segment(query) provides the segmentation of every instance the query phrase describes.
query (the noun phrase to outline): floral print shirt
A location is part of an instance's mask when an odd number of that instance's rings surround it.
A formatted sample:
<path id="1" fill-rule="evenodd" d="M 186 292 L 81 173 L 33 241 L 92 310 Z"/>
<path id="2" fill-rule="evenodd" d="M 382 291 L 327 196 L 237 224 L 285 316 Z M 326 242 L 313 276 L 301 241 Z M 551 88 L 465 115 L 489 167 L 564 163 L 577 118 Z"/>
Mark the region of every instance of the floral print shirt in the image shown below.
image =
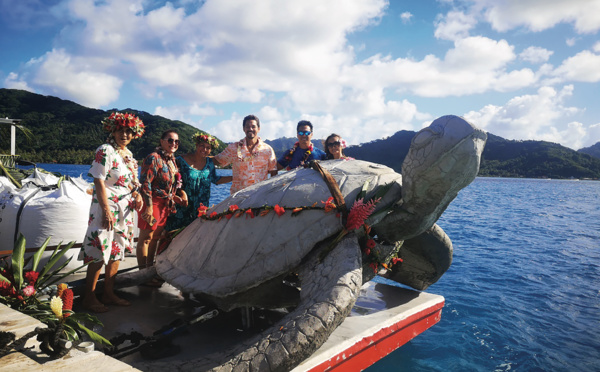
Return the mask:
<path id="1" fill-rule="evenodd" d="M 230 193 L 232 194 L 249 186 L 267 179 L 270 171 L 276 171 L 276 159 L 274 151 L 271 146 L 265 143 L 258 137 L 258 142 L 254 148 L 252 153 L 249 152 L 246 142 L 246 137 L 239 141 L 231 144 L 222 152 L 214 157 L 221 166 L 232 164 L 232 172 L 233 178 Z"/>
<path id="2" fill-rule="evenodd" d="M 156 151 L 146 157 L 143 162 L 140 178 L 141 190 L 145 201 L 152 198 L 156 198 L 171 199 L 176 177 L 178 171 L 173 158 L 168 158 Z"/>

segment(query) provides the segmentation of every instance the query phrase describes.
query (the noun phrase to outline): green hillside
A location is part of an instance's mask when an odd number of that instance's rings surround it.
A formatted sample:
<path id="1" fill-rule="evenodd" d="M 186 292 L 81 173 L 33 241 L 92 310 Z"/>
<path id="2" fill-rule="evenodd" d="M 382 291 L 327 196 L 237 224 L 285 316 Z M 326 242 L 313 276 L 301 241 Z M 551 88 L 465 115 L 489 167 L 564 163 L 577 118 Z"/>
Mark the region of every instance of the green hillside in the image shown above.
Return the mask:
<path id="1" fill-rule="evenodd" d="M 49 96 L 44 96 L 21 90 L 0 89 L 0 117 L 22 120 L 21 124 L 27 127 L 34 135 L 33 143 L 28 143 L 24 135 L 17 134 L 16 149 L 21 158 L 36 162 L 56 162 L 66 164 L 86 164 L 91 163 L 95 149 L 105 141 L 107 133 L 103 131 L 100 122 L 115 109 L 107 111 L 87 108 L 73 102 Z M 133 109 L 123 109 L 118 111 L 132 113 L 140 117 L 146 126 L 146 132 L 142 138 L 135 140 L 128 146 L 136 158 L 141 159 L 151 152 L 158 144 L 160 136 L 165 130 L 173 128 L 179 133 L 181 142 L 180 153 L 191 152 L 195 148 L 191 136 L 199 129 L 179 121 L 175 121 Z M 0 128 L 0 153 L 8 153 L 10 147 L 8 126 Z M 219 150 L 226 146 L 220 141 Z"/>
<path id="2" fill-rule="evenodd" d="M 100 121 L 114 110 L 106 111 L 87 108 L 73 102 L 53 97 L 35 94 L 20 90 L 0 89 L 0 116 L 18 120 L 34 134 L 33 143 L 28 143 L 24 135 L 17 134 L 17 151 L 24 159 L 36 162 L 55 162 L 69 164 L 88 164 L 92 162 L 94 150 L 105 141 L 107 135 L 101 128 Z M 543 178 L 600 178 L 600 159 L 586 153 L 595 154 L 599 144 L 578 152 L 558 144 L 541 141 L 520 141 L 508 140 L 488 133 L 488 141 L 483 153 L 479 176 Z M 347 148 L 344 153 L 357 159 L 384 164 L 399 172 L 415 132 L 409 131 L 399 131 L 390 137 Z M 191 152 L 195 148 L 190 136 L 198 130 L 190 125 L 132 109 L 123 109 L 118 111 L 134 113 L 142 119 L 146 126 L 146 134 L 140 139 L 132 141 L 130 148 L 138 160 L 144 157 L 156 146 L 163 131 L 172 128 L 178 131 L 181 141 L 180 152 Z M 281 138 L 265 141 L 273 146 L 278 157 L 293 145 L 295 138 Z M 0 153 L 8 153 L 9 145 L 8 126 L 1 126 L 0 131 Z M 322 140 L 313 140 L 315 146 L 322 148 Z M 221 140 L 218 152 L 226 146 Z"/>

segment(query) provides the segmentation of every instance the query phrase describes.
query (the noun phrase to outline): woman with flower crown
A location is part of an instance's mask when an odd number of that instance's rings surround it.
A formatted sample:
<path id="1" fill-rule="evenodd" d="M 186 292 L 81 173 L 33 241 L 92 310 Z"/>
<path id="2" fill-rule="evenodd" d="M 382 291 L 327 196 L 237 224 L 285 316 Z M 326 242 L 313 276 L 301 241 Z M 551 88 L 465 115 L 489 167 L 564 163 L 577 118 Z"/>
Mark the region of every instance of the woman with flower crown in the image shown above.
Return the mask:
<path id="1" fill-rule="evenodd" d="M 337 159 L 350 160 L 354 158 L 343 155 L 343 150 L 347 147 L 345 141 L 338 134 L 332 133 L 326 139 L 323 144 L 325 149 L 325 152 L 328 160 Z"/>
<path id="2" fill-rule="evenodd" d="M 188 198 L 188 205 L 185 207 L 178 207 L 176 213 L 169 216 L 165 230 L 170 231 L 184 227 L 188 225 L 197 218 L 199 204 L 209 206 L 211 183 L 216 184 L 228 183 L 232 181 L 232 176 L 217 176 L 213 159 L 209 156 L 212 150 L 218 148 L 218 143 L 217 139 L 209 134 L 202 134 L 198 132 L 191 137 L 195 141 L 196 147 L 195 152 L 177 156 L 176 163 L 179 169 L 181 175 L 183 188 Z"/>
<path id="3" fill-rule="evenodd" d="M 139 118 L 131 114 L 115 112 L 102 121 L 103 128 L 110 133 L 106 143 L 97 148 L 89 173 L 94 182 L 93 194 L 87 230 L 79 256 L 79 259 L 89 264 L 87 268 L 86 285 L 83 301 L 83 308 L 95 312 L 108 312 L 106 305 L 129 306 L 130 302 L 117 296 L 113 291 L 115 278 L 121 260 L 125 259 L 125 252 L 132 252 L 133 248 L 134 209 L 141 208 L 143 202 L 139 191 L 138 168 L 137 162 L 127 147 L 133 138 L 140 138 L 144 132 L 144 124 Z M 105 265 L 105 283 L 101 302 L 95 295 L 95 290 L 101 269 Z"/>

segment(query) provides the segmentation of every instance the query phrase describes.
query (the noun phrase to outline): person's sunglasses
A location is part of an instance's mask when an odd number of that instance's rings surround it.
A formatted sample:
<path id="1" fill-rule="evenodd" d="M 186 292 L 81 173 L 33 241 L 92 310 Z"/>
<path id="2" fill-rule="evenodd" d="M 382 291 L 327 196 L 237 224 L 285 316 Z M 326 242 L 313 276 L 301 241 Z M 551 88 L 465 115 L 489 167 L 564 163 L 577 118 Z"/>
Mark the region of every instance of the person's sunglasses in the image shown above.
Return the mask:
<path id="1" fill-rule="evenodd" d="M 169 138 L 168 140 L 167 138 L 167 142 L 170 144 L 176 143 L 174 144 L 179 145 L 180 141 L 177 139 L 174 140 L 173 138 Z"/>
<path id="2" fill-rule="evenodd" d="M 304 135 L 309 136 L 311 133 L 311 131 L 300 131 L 299 130 L 298 135 L 302 136 Z"/>
<path id="3" fill-rule="evenodd" d="M 331 142 L 327 143 L 327 145 L 328 147 L 341 146 L 341 142 L 339 141 L 334 141 L 336 142 Z"/>

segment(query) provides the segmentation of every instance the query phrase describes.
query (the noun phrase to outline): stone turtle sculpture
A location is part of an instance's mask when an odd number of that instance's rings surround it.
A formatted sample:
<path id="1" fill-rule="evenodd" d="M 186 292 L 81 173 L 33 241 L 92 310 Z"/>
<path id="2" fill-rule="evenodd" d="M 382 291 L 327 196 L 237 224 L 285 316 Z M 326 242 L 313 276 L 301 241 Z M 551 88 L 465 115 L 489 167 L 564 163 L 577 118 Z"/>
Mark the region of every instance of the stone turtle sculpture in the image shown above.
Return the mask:
<path id="1" fill-rule="evenodd" d="M 351 311 L 363 281 L 371 279 L 384 264 L 389 268 L 388 277 L 418 289 L 424 289 L 439 278 L 451 264 L 452 248 L 449 238 L 435 223 L 457 193 L 476 177 L 487 135 L 482 131 L 458 116 L 443 116 L 416 134 L 402 166 L 403 176 L 382 165 L 361 161 L 324 161 L 319 164 L 335 179 L 347 207 L 351 209 L 359 194 L 376 202 L 365 222 L 371 228 L 369 235 L 364 227 L 347 233 L 343 214 L 326 207 L 331 191 L 321 175 L 313 169 L 297 169 L 238 192 L 206 212 L 206 218 L 199 218 L 177 235 L 167 250 L 157 257 L 156 272 L 169 283 L 183 291 L 205 299 L 226 310 L 244 306 L 268 308 L 294 307 L 281 321 L 251 340 L 239 345 L 225 357 L 184 362 L 178 369 L 190 369 L 284 371 L 292 368 L 314 352 Z M 299 281 L 291 286 L 283 280 L 296 273 Z M 392 259 L 399 255 L 405 260 L 402 264 L 394 265 Z M 371 248 L 365 248 L 365 242 L 370 242 Z"/>

